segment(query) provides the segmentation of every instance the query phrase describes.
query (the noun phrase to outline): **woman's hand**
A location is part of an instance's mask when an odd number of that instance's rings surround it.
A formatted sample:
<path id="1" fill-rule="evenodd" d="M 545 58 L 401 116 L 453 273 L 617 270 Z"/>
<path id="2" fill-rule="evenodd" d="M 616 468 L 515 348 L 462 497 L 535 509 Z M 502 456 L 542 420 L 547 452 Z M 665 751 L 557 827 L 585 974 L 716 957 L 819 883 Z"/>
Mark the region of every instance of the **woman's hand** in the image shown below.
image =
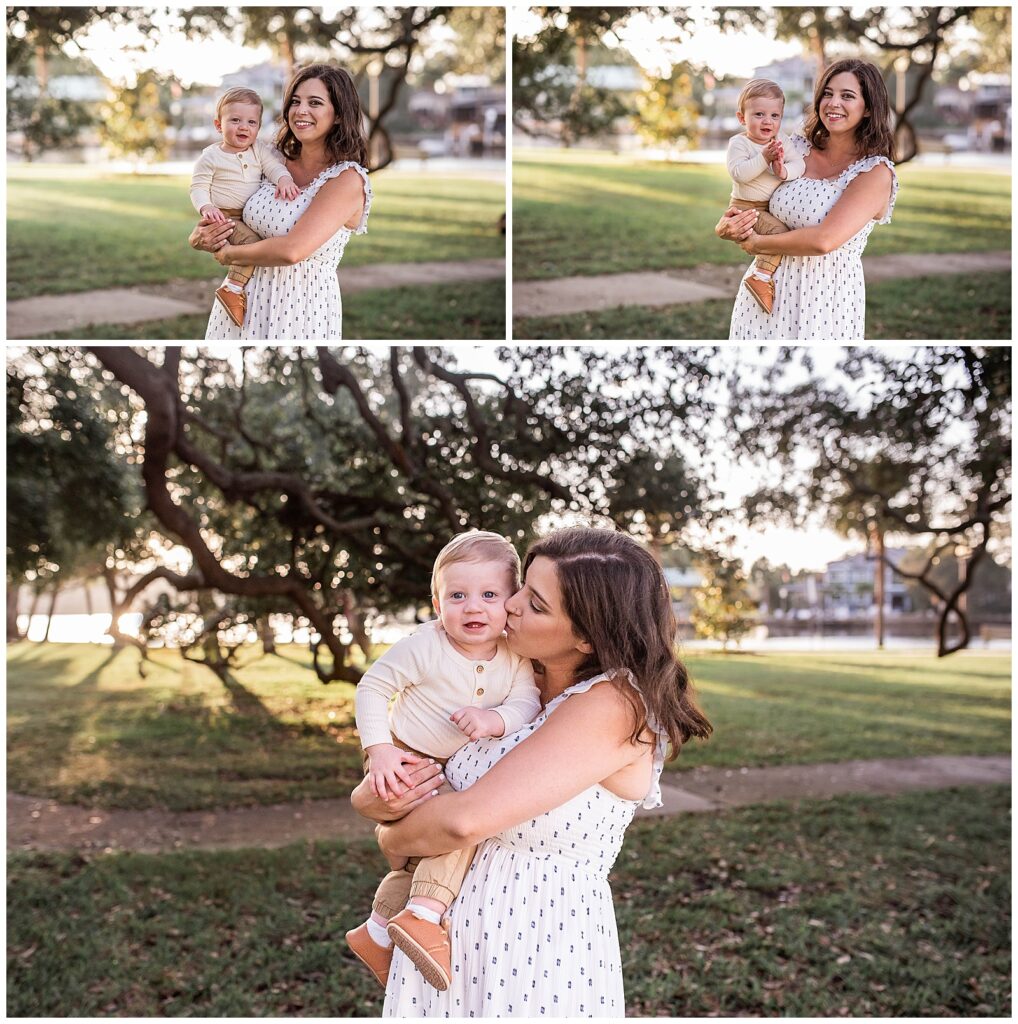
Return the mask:
<path id="1" fill-rule="evenodd" d="M 411 782 L 411 787 L 398 796 L 383 800 L 375 794 L 371 786 L 370 779 L 366 778 L 356 787 L 351 795 L 351 802 L 355 810 L 363 816 L 380 823 L 395 821 L 405 816 L 412 809 L 439 793 L 445 783 L 442 766 L 429 759 L 407 769 Z"/>
<path id="2" fill-rule="evenodd" d="M 754 210 L 741 211 L 730 207 L 722 216 L 715 228 L 715 233 L 719 238 L 735 242 L 740 244 L 750 237 L 758 216 L 758 211 Z"/>
<path id="3" fill-rule="evenodd" d="M 204 218 L 190 233 L 188 241 L 192 248 L 202 251 L 216 252 L 226 245 L 235 225 L 232 220 L 221 223 L 210 222 Z"/>
<path id="4" fill-rule="evenodd" d="M 239 247 L 227 243 L 213 253 L 214 259 L 223 266 L 227 267 L 236 262 L 242 262 L 236 256 L 236 251 Z"/>

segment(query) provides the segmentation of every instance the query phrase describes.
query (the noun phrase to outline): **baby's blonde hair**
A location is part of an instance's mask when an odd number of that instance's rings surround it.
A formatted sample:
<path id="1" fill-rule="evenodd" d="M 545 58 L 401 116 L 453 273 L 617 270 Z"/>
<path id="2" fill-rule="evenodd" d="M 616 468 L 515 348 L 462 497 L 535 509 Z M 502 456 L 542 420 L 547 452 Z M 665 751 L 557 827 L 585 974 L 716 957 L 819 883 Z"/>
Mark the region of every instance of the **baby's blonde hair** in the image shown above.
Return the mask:
<path id="1" fill-rule="evenodd" d="M 222 120 L 222 112 L 225 106 L 232 103 L 249 103 L 256 104 L 263 112 L 263 104 L 258 94 L 249 88 L 237 87 L 229 90 L 217 101 L 216 110 L 216 120 Z"/>
<path id="2" fill-rule="evenodd" d="M 488 531 L 472 530 L 456 536 L 439 552 L 433 567 L 431 591 L 433 599 L 437 599 L 438 583 L 440 573 L 456 563 L 487 561 L 503 563 L 509 575 L 513 591 L 518 590 L 521 584 L 521 561 L 515 548 L 504 536 Z"/>
<path id="3" fill-rule="evenodd" d="M 739 95 L 737 108 L 740 113 L 744 113 L 744 106 L 747 101 L 758 96 L 770 96 L 781 99 L 783 106 L 785 99 L 783 91 L 778 84 L 770 80 L 759 78 L 749 81 Z"/>

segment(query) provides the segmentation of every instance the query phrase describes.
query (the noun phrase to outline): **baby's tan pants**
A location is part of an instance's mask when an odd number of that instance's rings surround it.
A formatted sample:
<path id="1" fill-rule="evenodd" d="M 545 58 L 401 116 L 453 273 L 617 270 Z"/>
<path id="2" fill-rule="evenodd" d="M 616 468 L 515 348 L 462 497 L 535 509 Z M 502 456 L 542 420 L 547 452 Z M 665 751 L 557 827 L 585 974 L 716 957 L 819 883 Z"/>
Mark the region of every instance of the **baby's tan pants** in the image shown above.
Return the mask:
<path id="1" fill-rule="evenodd" d="M 433 857 L 411 858 L 402 869 L 391 871 L 383 878 L 376 890 L 372 910 L 388 921 L 399 913 L 412 897 L 430 897 L 449 905 L 459 892 L 477 846 L 472 847 Z M 393 737 L 393 744 L 402 749 L 423 756 L 428 756 L 410 747 Z M 444 767 L 447 759 L 433 758 Z"/>
<path id="2" fill-rule="evenodd" d="M 759 234 L 769 235 L 787 232 L 789 228 L 768 212 L 768 202 L 737 199 L 733 197 L 730 201 L 731 206 L 740 210 L 756 210 L 760 212 L 753 230 Z M 759 254 L 754 261 L 757 269 L 772 275 L 779 265 L 782 257 L 778 255 Z"/>
<path id="3" fill-rule="evenodd" d="M 236 222 L 234 229 L 229 239 L 230 244 L 237 245 L 249 244 L 262 240 L 262 237 L 255 232 L 242 221 L 243 209 L 221 209 L 225 215 Z M 231 264 L 228 269 L 228 276 L 230 280 L 243 287 L 250 279 L 253 274 L 254 267 L 246 264 Z"/>

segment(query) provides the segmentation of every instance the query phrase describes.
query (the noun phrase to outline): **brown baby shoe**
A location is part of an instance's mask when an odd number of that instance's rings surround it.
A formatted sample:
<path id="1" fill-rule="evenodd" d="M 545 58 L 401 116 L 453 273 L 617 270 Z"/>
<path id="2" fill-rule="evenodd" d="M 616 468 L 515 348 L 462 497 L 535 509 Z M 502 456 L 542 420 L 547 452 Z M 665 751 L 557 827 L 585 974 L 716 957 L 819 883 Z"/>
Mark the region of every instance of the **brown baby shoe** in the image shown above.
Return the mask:
<path id="1" fill-rule="evenodd" d="M 772 311 L 775 294 L 773 279 L 764 281 L 751 275 L 744 279 L 744 283 L 754 298 L 765 313 L 769 315 Z"/>
<path id="2" fill-rule="evenodd" d="M 387 930 L 395 945 L 401 949 L 414 964 L 428 983 L 440 991 L 447 990 L 451 981 L 451 948 L 448 919 L 444 919 L 441 925 L 417 918 L 410 909 L 404 909 L 389 922 Z"/>
<path id="3" fill-rule="evenodd" d="M 346 933 L 346 941 L 351 950 L 372 972 L 384 989 L 387 984 L 388 976 L 393 954 L 393 946 L 386 948 L 379 945 L 370 937 L 366 923 L 362 923 L 359 927 Z"/>
<path id="4" fill-rule="evenodd" d="M 246 295 L 242 292 L 235 292 L 223 285 L 218 288 L 215 293 L 216 298 L 221 302 L 233 323 L 239 327 L 243 326 L 246 309 Z"/>

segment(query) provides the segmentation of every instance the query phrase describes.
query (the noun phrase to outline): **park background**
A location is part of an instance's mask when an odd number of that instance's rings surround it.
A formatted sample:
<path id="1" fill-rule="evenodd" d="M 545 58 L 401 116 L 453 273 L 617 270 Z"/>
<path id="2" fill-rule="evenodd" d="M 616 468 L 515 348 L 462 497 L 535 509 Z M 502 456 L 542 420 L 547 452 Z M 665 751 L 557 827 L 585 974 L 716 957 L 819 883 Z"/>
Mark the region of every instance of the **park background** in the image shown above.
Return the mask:
<path id="1" fill-rule="evenodd" d="M 665 778 L 666 816 L 640 815 L 612 872 L 630 1015 L 1010 1016 L 1010 616 L 1011 348 L 958 347 L 741 351 L 729 348 L 121 348 L 11 347 L 8 354 L 8 1015 L 376 1016 L 382 994 L 341 938 L 366 910 L 382 859 L 345 799 L 361 772 L 352 706 L 356 679 L 385 646 L 427 615 L 430 563 L 450 534 L 471 525 L 498 530 L 520 544 L 557 523 L 588 521 L 629 531 L 663 559 L 683 633 L 680 643 L 716 735 L 683 751 Z"/>
<path id="2" fill-rule="evenodd" d="M 186 238 L 197 218 L 188 196 L 191 168 L 201 150 L 215 141 L 215 98 L 231 86 L 252 86 L 266 103 L 260 139 L 273 140 L 285 83 L 295 67 L 316 60 L 336 62 L 355 75 L 366 116 L 375 199 L 367 235 L 352 239 L 338 272 L 344 299 L 344 330 L 351 339 L 505 338 L 505 9 L 490 7 L 236 7 L 211 8 L 99 7 L 41 8 L 7 7 L 7 268 L 8 338 L 186 339 L 203 337 L 220 268 L 209 256 L 189 249 Z"/>
<path id="3" fill-rule="evenodd" d="M 1011 339 L 1011 10 L 1007 7 L 815 7 L 699 8 L 562 6 L 533 8 L 516 16 L 513 39 L 513 336 L 522 339 L 727 339 L 732 303 L 748 258 L 737 246 L 717 240 L 712 231 L 731 194 L 724 159 L 728 139 L 742 130 L 734 116 L 741 87 L 753 76 L 776 80 L 787 94 L 783 131 L 798 129 L 820 69 L 840 57 L 862 57 L 882 68 L 894 110 L 901 187 L 891 224 L 875 229 L 864 256 L 867 285 L 867 339 Z"/>

